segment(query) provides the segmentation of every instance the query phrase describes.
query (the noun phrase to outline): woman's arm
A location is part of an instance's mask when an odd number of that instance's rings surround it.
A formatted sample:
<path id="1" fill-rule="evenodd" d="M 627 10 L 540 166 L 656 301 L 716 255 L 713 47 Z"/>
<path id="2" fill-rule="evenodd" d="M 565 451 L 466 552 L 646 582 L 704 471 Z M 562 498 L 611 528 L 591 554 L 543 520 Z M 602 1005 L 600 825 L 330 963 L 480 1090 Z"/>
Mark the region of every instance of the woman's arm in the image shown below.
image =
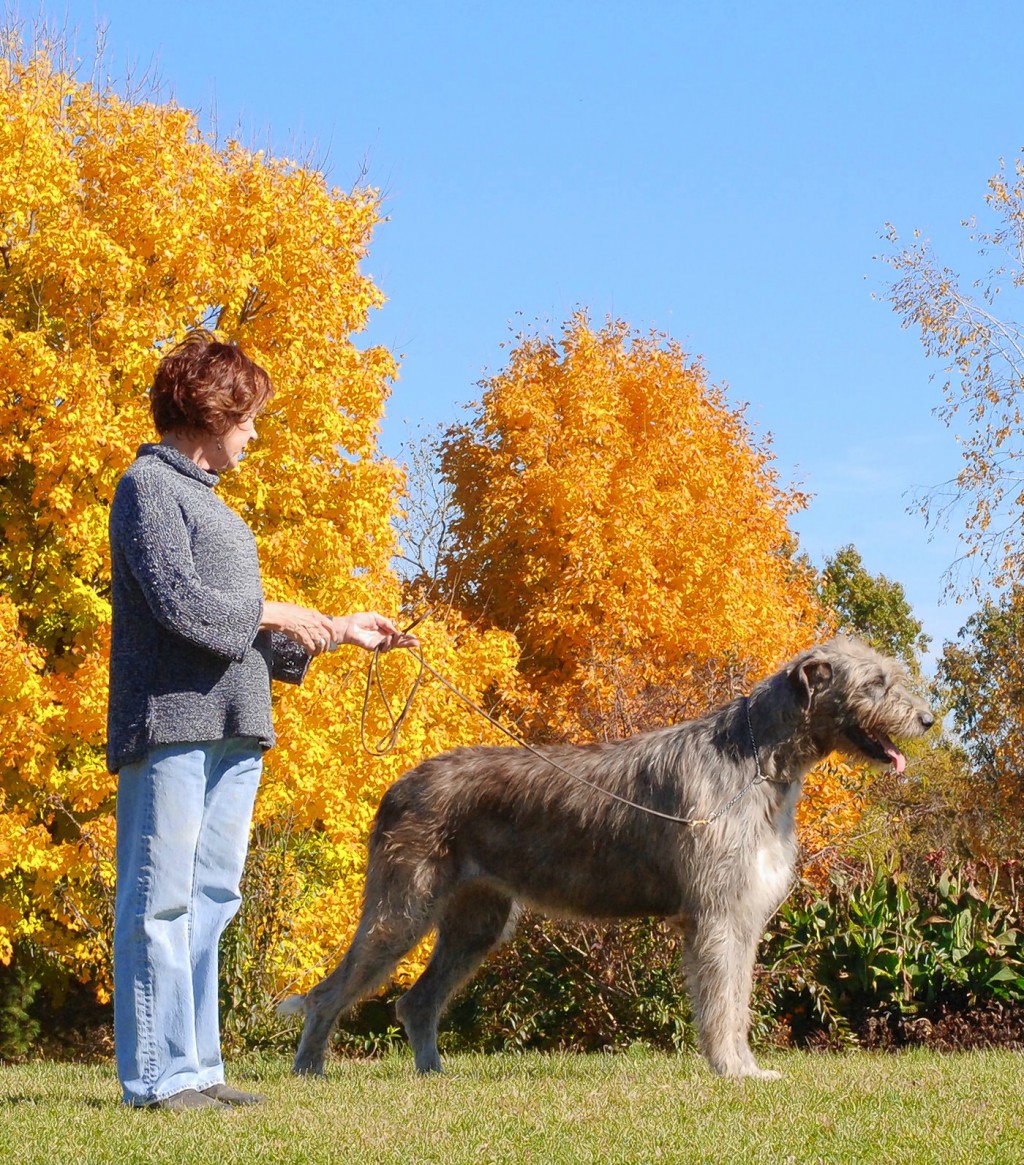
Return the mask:
<path id="1" fill-rule="evenodd" d="M 254 549 L 251 575 L 238 576 L 243 585 L 223 590 L 204 582 L 195 567 L 189 536 L 179 505 L 162 490 L 126 477 L 118 487 L 111 513 L 111 541 L 136 582 L 156 622 L 196 646 L 226 659 L 241 660 L 254 640 L 263 604 L 258 567 Z"/>
<path id="2" fill-rule="evenodd" d="M 265 601 L 258 629 L 280 632 L 301 646 L 311 657 L 333 648 L 341 641 L 335 629 L 335 620 L 315 610 L 290 603 Z"/>
<path id="3" fill-rule="evenodd" d="M 372 650 L 379 646 L 384 650 L 399 646 L 408 647 L 418 645 L 416 637 L 398 631 L 389 620 L 373 612 L 359 613 L 327 620 L 319 612 L 289 603 L 266 602 L 264 607 L 260 628 L 271 632 L 272 658 L 271 679 L 296 684 L 302 683 L 312 656 L 345 643 Z M 325 630 L 327 634 L 327 647 L 323 646 Z"/>
<path id="4" fill-rule="evenodd" d="M 419 641 L 415 636 L 402 632 L 387 618 L 375 612 L 361 612 L 333 618 L 335 644 L 350 644 L 372 651 L 378 648 L 385 651 L 400 647 L 410 647 L 417 646 Z"/>

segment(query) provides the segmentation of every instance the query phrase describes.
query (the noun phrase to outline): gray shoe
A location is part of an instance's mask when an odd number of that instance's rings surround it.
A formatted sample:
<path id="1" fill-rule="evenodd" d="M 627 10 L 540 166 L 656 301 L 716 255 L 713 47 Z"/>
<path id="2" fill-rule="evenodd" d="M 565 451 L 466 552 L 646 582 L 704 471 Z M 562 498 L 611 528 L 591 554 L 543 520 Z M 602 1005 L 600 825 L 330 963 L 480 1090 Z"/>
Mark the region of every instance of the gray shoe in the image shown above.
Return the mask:
<path id="1" fill-rule="evenodd" d="M 235 1089 L 225 1084 L 221 1083 L 212 1085 L 202 1091 L 202 1095 L 212 1099 L 224 1105 L 233 1106 L 248 1106 L 262 1104 L 266 1098 L 259 1094 L 246 1092 Z"/>
<path id="2" fill-rule="evenodd" d="M 187 1089 L 155 1102 L 148 1107 L 153 1109 L 179 1112 L 208 1109 L 225 1110 L 228 1106 L 209 1094 L 192 1089 Z"/>

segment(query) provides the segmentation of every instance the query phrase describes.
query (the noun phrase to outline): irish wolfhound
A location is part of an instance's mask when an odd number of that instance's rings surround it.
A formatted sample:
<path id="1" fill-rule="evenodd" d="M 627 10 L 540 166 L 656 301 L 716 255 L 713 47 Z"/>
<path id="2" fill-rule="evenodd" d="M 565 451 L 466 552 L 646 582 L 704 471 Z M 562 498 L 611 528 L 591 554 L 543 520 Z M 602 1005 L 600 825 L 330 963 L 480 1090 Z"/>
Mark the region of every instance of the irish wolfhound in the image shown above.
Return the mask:
<path id="1" fill-rule="evenodd" d="M 701 718 L 612 743 L 549 746 L 537 751 L 508 747 L 466 747 L 425 761 L 388 788 L 372 828 L 362 915 L 350 947 L 337 969 L 305 995 L 285 1000 L 281 1013 L 305 1013 L 305 1026 L 293 1067 L 298 1074 L 321 1073 L 328 1036 L 338 1015 L 387 981 L 400 958 L 432 928 L 437 932 L 429 965 L 397 1005 L 420 1072 L 440 1071 L 436 1026 L 448 998 L 513 929 L 520 903 L 549 916 L 601 918 L 657 916 L 683 931 L 683 962 L 701 1048 L 714 1072 L 728 1077 L 777 1076 L 758 1067 L 748 1044 L 748 1009 L 756 951 L 767 921 L 789 891 L 796 856 L 795 811 L 806 771 L 834 750 L 902 769 L 905 761 L 891 738 L 920 736 L 935 722 L 930 710 L 910 691 L 900 666 L 856 641 L 838 638 L 802 654 L 743 697 Z"/>

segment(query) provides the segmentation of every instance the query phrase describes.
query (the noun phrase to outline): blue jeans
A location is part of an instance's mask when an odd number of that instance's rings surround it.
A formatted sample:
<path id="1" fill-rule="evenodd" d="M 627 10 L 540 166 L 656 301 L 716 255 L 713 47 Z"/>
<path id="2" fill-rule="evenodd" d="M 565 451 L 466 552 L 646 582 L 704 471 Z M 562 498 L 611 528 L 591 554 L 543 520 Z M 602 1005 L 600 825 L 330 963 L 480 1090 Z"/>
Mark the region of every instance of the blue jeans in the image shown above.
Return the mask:
<path id="1" fill-rule="evenodd" d="M 239 885 L 248 844 L 252 811 L 262 768 L 262 750 L 256 738 L 232 738 L 195 744 L 172 744 L 156 748 L 143 759 L 120 769 L 117 794 L 117 880 L 114 935 L 114 1009 L 116 1062 L 126 1104 L 147 1105 L 189 1088 L 200 1090 L 225 1080 L 220 1047 L 218 1000 L 218 945 L 221 934 L 241 904 Z"/>

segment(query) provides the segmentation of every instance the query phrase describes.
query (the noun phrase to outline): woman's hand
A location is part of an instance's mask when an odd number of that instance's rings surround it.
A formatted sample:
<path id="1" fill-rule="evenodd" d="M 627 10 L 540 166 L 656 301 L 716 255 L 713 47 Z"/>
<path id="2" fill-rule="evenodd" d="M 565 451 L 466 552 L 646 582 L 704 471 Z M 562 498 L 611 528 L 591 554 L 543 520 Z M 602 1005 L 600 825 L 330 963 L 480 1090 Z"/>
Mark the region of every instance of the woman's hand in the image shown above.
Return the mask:
<path id="1" fill-rule="evenodd" d="M 417 646 L 419 641 L 415 636 L 402 632 L 389 620 L 383 616 L 374 612 L 362 612 L 333 618 L 333 638 L 336 645 L 342 643 L 361 647 L 369 651 L 379 648 L 385 652 L 394 648 Z"/>
<path id="2" fill-rule="evenodd" d="M 311 656 L 316 656 L 338 645 L 340 640 L 335 630 L 336 620 L 317 611 L 294 604 L 268 601 L 264 603 L 260 626 L 261 630 L 265 629 L 279 631 L 300 645 Z"/>

